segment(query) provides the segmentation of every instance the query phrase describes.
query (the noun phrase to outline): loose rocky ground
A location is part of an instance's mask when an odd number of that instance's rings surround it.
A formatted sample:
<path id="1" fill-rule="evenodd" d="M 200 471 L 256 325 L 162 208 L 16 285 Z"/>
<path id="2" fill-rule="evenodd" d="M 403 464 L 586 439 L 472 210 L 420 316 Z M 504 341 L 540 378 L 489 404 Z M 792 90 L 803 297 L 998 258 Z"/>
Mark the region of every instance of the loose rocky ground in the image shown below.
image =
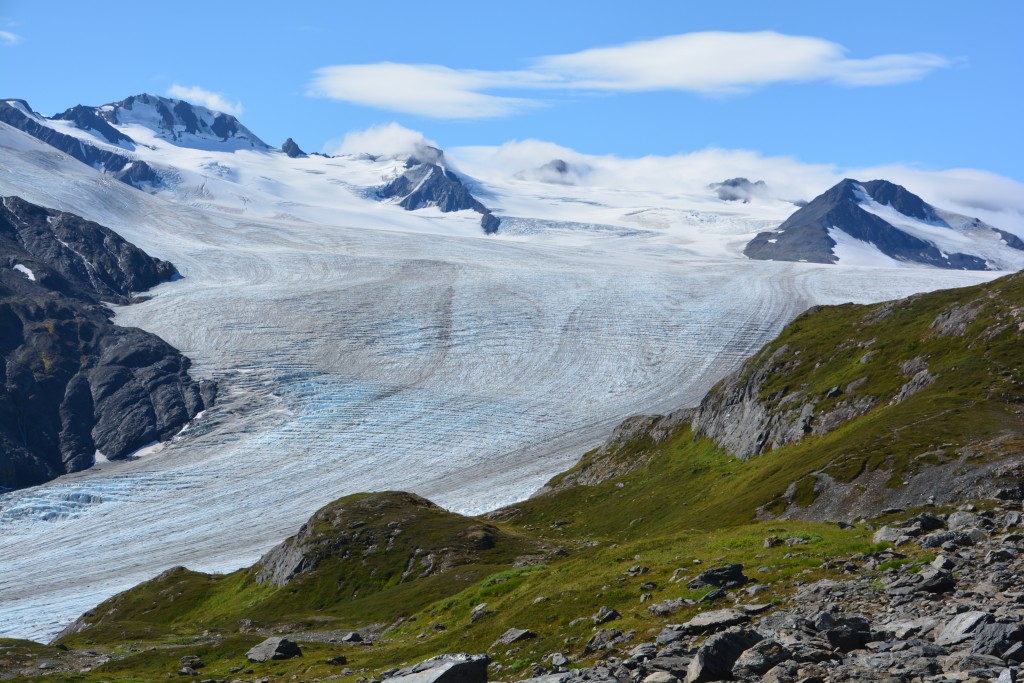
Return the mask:
<path id="1" fill-rule="evenodd" d="M 681 567 L 672 581 L 688 589 L 712 588 L 698 601 L 711 607 L 686 621 L 661 627 L 666 616 L 694 605 L 696 601 L 677 598 L 654 602 L 648 594 L 640 596 L 652 628 L 623 631 L 615 626 L 621 615 L 614 609 L 602 608 L 586 620 L 594 625 L 590 639 L 567 638 L 562 652 L 552 652 L 528 669 L 529 683 L 699 683 L 730 680 L 788 683 L 842 682 L 959 683 L 1016 681 L 1024 656 L 1024 542 L 1020 502 L 990 502 L 945 513 L 932 509 L 915 514 L 892 512 L 877 522 L 875 551 L 828 560 L 826 568 L 840 578 L 797 583 L 795 592 L 783 594 L 757 580 L 768 568 L 733 565 Z M 325 660 L 337 673 L 312 677 L 255 671 L 240 661 L 231 678 L 203 678 L 201 658 L 192 656 L 168 676 L 223 683 L 282 680 L 346 680 L 361 683 L 482 683 L 507 679 L 499 662 L 520 651 L 536 635 L 525 629 L 509 629 L 482 655 L 445 655 L 406 669 L 372 670 L 348 667 L 344 655 Z M 0 645 L 0 659 L 7 677 L 51 677 L 46 674 L 86 671 L 107 661 L 95 651 L 77 651 L 17 652 L 17 647 Z M 292 658 L 306 649 L 304 664 L 323 664 L 319 634 L 295 632 L 280 658 Z M 337 649 L 388 645 L 387 628 L 358 634 L 335 634 L 327 642 Z M 764 547 L 789 546 L 799 552 L 803 539 L 766 536 Z M 639 581 L 648 568 L 636 565 L 628 571 Z M 281 634 L 268 640 L 278 649 Z"/>

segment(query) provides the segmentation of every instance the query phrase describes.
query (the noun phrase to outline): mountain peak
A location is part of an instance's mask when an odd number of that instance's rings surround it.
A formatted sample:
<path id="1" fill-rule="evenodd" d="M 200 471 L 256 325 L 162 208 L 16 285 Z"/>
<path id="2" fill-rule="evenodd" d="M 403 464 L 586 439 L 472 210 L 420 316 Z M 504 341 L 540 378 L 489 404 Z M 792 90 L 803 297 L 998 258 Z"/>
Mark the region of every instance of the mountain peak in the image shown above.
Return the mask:
<path id="1" fill-rule="evenodd" d="M 281 150 L 288 156 L 292 158 L 302 158 L 308 156 L 297 144 L 290 136 L 282 145 Z"/>
<path id="2" fill-rule="evenodd" d="M 216 111 L 182 100 L 142 93 L 114 103 L 110 103 L 94 109 L 95 114 L 115 126 L 139 125 L 152 130 L 160 137 L 182 146 L 206 148 L 211 143 L 216 143 L 216 149 L 253 149 L 266 150 L 270 147 L 237 120 L 233 115 Z"/>
<path id="3" fill-rule="evenodd" d="M 975 253 L 963 253 L 964 237 L 977 240 L 977 236 L 959 236 L 932 206 L 902 186 L 882 179 L 865 182 L 845 178 L 789 217 L 776 231 L 760 233 L 745 248 L 744 253 L 751 259 L 835 263 L 848 258 L 860 262 L 866 260 L 872 263 L 904 262 L 954 269 L 984 270 L 992 267 L 992 259 L 998 260 L 1002 257 L 982 240 L 974 244 Z M 949 238 L 938 232 L 935 228 L 949 230 Z"/>

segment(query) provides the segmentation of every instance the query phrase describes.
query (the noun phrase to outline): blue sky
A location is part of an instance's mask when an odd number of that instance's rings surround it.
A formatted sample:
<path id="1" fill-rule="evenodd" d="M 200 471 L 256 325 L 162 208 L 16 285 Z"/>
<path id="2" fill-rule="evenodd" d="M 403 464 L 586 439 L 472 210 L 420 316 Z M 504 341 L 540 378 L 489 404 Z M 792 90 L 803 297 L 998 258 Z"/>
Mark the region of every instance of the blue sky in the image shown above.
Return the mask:
<path id="1" fill-rule="evenodd" d="M 1018 33 L 1024 22 L 1024 2 L 821 2 L 518 2 L 514 3 L 414 2 L 168 3 L 41 3 L 34 0 L 0 0 L 0 92 L 6 97 L 21 97 L 47 116 L 76 104 L 102 104 L 142 92 L 191 94 L 194 101 L 216 92 L 258 136 L 275 145 L 290 136 L 312 152 L 349 132 L 393 120 L 445 146 L 488 145 L 530 138 L 549 140 L 588 154 L 665 155 L 713 147 L 753 150 L 766 155 L 790 155 L 802 161 L 852 167 L 897 163 L 935 170 L 970 166 L 1024 181 L 1024 138 L 1020 131 L 1024 58 Z"/>

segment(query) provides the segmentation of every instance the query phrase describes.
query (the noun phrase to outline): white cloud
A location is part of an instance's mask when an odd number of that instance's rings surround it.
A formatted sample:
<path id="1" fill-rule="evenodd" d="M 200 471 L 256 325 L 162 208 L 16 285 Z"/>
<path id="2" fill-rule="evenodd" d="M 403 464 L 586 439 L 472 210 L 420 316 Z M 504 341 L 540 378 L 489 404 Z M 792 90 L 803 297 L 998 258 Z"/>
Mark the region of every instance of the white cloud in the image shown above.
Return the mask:
<path id="1" fill-rule="evenodd" d="M 241 102 L 229 102 L 224 95 L 195 86 L 183 86 L 175 83 L 167 91 L 168 96 L 189 101 L 212 110 L 236 116 L 242 115 L 243 110 Z"/>
<path id="2" fill-rule="evenodd" d="M 308 94 L 390 110 L 436 118 L 455 119 L 488 118 L 504 116 L 534 104 L 531 100 L 486 94 L 479 91 L 493 88 L 514 86 L 518 79 L 510 73 L 451 69 L 443 66 L 387 63 L 333 66 L 317 70 Z"/>
<path id="3" fill-rule="evenodd" d="M 374 125 L 367 129 L 348 133 L 341 142 L 331 141 L 325 145 L 323 151 L 328 154 L 369 154 L 387 157 L 400 157 L 410 155 L 420 155 L 426 147 L 437 147 L 437 143 L 427 139 L 420 133 L 393 122 L 388 124 Z"/>
<path id="4" fill-rule="evenodd" d="M 655 202 L 659 196 L 667 200 L 684 195 L 712 195 L 707 184 L 735 177 L 766 181 L 768 197 L 785 200 L 810 200 L 845 177 L 861 180 L 886 179 L 904 186 L 933 205 L 980 219 L 996 227 L 1024 236 L 1024 183 L 989 172 L 975 169 L 928 170 L 900 164 L 859 168 L 842 168 L 832 164 L 810 164 L 791 157 L 768 157 L 752 151 L 711 148 L 684 154 L 627 158 L 611 155 L 589 155 L 552 143 L 535 140 L 509 142 L 499 146 L 460 147 L 447 151 L 466 173 L 483 180 L 537 177 L 534 171 L 554 159 L 560 159 L 587 171 L 575 180 L 586 187 L 608 188 L 610 198 L 619 190 L 648 194 Z"/>
<path id="5" fill-rule="evenodd" d="M 645 91 L 684 91 L 705 94 L 735 93 L 775 83 L 820 81 L 852 87 L 880 86 L 917 80 L 952 63 L 945 57 L 927 53 L 881 55 L 864 59 L 848 59 L 844 46 L 819 38 L 766 31 L 746 33 L 698 32 L 538 58 L 529 70 L 497 71 L 454 69 L 442 65 L 386 63 L 330 66 L 317 70 L 308 94 L 391 110 L 438 118 L 486 118 L 506 116 L 541 103 L 535 99 L 494 94 L 489 91 L 530 90 L 586 90 L 604 92 Z"/>
<path id="6" fill-rule="evenodd" d="M 15 46 L 23 42 L 23 38 L 19 35 L 5 30 L 0 30 L 0 45 L 7 46 Z"/>

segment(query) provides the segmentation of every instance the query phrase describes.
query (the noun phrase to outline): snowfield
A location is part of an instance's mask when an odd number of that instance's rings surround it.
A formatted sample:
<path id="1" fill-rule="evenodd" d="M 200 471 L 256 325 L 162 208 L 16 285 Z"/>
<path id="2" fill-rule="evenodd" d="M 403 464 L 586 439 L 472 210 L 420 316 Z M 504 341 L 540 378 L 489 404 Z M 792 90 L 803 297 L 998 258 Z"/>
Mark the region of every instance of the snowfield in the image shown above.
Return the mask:
<path id="1" fill-rule="evenodd" d="M 785 218 L 784 206 L 736 207 L 701 199 L 626 195 L 519 180 L 488 184 L 484 204 L 504 210 L 502 234 L 484 237 L 474 216 L 413 212 L 368 200 L 357 191 L 389 162 L 309 158 L 279 170 L 282 154 L 185 150 L 176 155 L 153 140 L 141 140 L 182 170 L 179 185 L 156 197 L 125 186 L 0 124 L 0 192 L 96 219 L 155 256 L 173 261 L 184 277 L 155 289 L 150 300 L 117 310 L 117 322 L 155 332 L 194 360 L 193 375 L 220 381 L 219 401 L 170 442 L 141 452 L 132 462 L 107 462 L 39 487 L 0 495 L 0 636 L 48 639 L 95 603 L 175 565 L 224 572 L 249 564 L 296 529 L 319 507 L 349 492 L 395 489 L 415 491 L 453 510 L 476 513 L 524 498 L 603 439 L 624 417 L 692 405 L 718 380 L 811 304 L 873 301 L 988 280 L 1001 273 L 758 262 L 738 256 L 746 239 Z"/>

